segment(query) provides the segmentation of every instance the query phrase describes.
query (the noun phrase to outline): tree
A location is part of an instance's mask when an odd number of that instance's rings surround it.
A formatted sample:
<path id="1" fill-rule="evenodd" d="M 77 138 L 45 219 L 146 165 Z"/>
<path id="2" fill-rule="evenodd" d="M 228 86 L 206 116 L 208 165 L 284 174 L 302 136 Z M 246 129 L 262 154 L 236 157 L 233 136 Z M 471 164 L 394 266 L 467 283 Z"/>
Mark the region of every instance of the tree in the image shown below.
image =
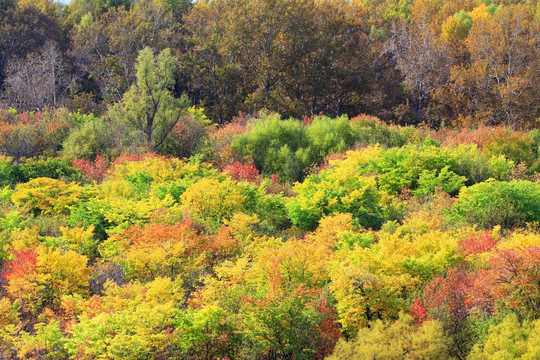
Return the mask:
<path id="1" fill-rule="evenodd" d="M 469 357 L 472 360 L 499 359 L 537 359 L 540 355 L 540 319 L 533 322 L 524 322 L 522 325 L 515 314 L 510 314 L 502 322 L 489 328 L 489 333 L 484 343 L 478 343 L 474 348 Z"/>
<path id="2" fill-rule="evenodd" d="M 505 228 L 510 228 L 517 225 L 540 220 L 540 184 L 529 181 L 520 181 L 502 182 L 491 179 L 462 189 L 458 200 L 453 207 L 450 216 L 457 222 L 472 224 L 487 228 L 499 225 Z"/>
<path id="3" fill-rule="evenodd" d="M 401 25 L 395 26 L 392 31 L 393 32 L 388 42 L 388 50 L 393 56 L 396 62 L 396 66 L 401 72 L 404 78 L 406 87 L 412 97 L 417 116 L 416 121 L 418 123 L 424 119 L 424 110 L 433 93 L 442 82 L 443 84 L 448 77 L 448 65 L 444 45 L 440 43 L 431 31 L 428 21 L 424 16 L 415 22 L 408 24 L 402 22 Z"/>
<path id="4" fill-rule="evenodd" d="M 349 341 L 341 340 L 328 360 L 338 360 L 342 359 L 355 360 L 392 360 L 405 359 L 409 360 L 416 359 L 449 359 L 448 347 L 449 341 L 445 336 L 440 321 L 430 321 L 423 323 L 419 328 L 414 324 L 412 316 L 402 313 L 397 321 L 385 324 L 378 319 L 370 328 L 364 328 L 360 330 L 357 336 Z"/>
<path id="5" fill-rule="evenodd" d="M 473 24 L 469 32 L 466 43 L 471 59 L 470 65 L 455 72 L 454 77 L 458 92 L 464 90 L 467 86 L 472 87 L 474 96 L 470 100 L 472 108 L 476 116 L 488 123 L 494 124 L 505 123 L 511 126 L 521 126 L 534 119 L 538 116 L 538 104 L 536 100 L 540 90 L 537 84 L 540 76 L 538 43 L 539 39 L 538 25 L 533 22 L 532 14 L 526 5 L 518 4 L 501 8 L 493 14 L 484 6 L 477 7 L 473 12 Z"/>
<path id="6" fill-rule="evenodd" d="M 216 231 L 225 220 L 231 219 L 234 214 L 242 210 L 246 211 L 245 206 L 249 199 L 246 195 L 250 193 L 247 187 L 243 187 L 229 179 L 223 181 L 207 178 L 189 186 L 181 196 L 182 202 L 187 208 L 191 216 L 197 220 L 205 222 Z"/>
<path id="7" fill-rule="evenodd" d="M 66 37 L 57 17 L 48 16 L 35 7 L 30 5 L 22 7 L 11 7 L 1 14 L 2 21 L 0 23 L 0 84 L 2 85 L 5 78 L 5 66 L 10 59 L 23 59 L 30 53 L 38 51 L 39 48 L 48 41 L 58 44 L 62 51 L 65 49 Z"/>
<path id="8" fill-rule="evenodd" d="M 15 59 L 9 62 L 7 66 L 7 76 L 6 81 L 8 96 L 8 101 L 18 108 L 29 109 L 42 108 L 45 106 L 56 106 L 60 105 L 67 89 L 71 82 L 71 77 L 68 71 L 67 64 L 63 58 L 59 47 L 54 42 L 47 42 L 38 52 L 32 53 L 27 56 L 23 59 Z"/>
<path id="9" fill-rule="evenodd" d="M 333 309 L 328 307 L 324 299 L 317 301 L 320 295 L 317 291 L 310 289 L 305 289 L 301 286 L 291 289 L 283 288 L 278 283 L 274 289 L 270 283 L 266 299 L 243 297 L 244 303 L 244 325 L 250 345 L 257 350 L 259 359 L 269 360 L 288 359 L 309 359 L 316 358 L 318 351 L 321 358 L 331 350 L 337 338 L 337 328 L 333 321 Z M 329 324 L 330 331 L 325 333 L 325 323 Z"/>
<path id="10" fill-rule="evenodd" d="M 158 151 L 163 145 L 168 136 L 180 120 L 182 115 L 187 111 L 188 104 L 187 97 L 175 98 L 173 94 L 173 87 L 175 83 L 175 72 L 177 65 L 177 61 L 171 54 L 169 49 L 163 50 L 156 59 L 151 48 L 145 48 L 140 52 L 137 62 L 137 81 L 124 96 L 122 101 L 111 113 L 111 117 L 116 117 L 144 135 L 146 150 L 151 151 Z"/>
<path id="11" fill-rule="evenodd" d="M 71 53 L 76 63 L 91 80 L 88 85 L 82 84 L 108 103 L 118 102 L 136 79 L 136 71 L 134 67 L 138 52 L 147 46 L 159 51 L 168 47 L 177 48 L 177 25 L 171 12 L 167 10 L 165 5 L 157 1 L 149 0 L 141 0 L 134 2 L 132 9 L 128 11 L 123 7 L 116 7 L 112 8 L 98 19 L 91 21 L 78 27 L 73 36 L 73 48 Z"/>
<path id="12" fill-rule="evenodd" d="M 66 183 L 59 180 L 42 177 L 31 179 L 28 183 L 19 184 L 12 196 L 12 201 L 17 207 L 36 214 L 46 213 L 59 214 L 67 211 L 69 207 L 77 203 L 78 197 L 82 192 L 82 188 L 77 183 Z"/>
<path id="13" fill-rule="evenodd" d="M 470 322 L 468 320 L 471 310 L 469 302 L 470 295 L 474 280 L 464 268 L 458 266 L 448 270 L 446 276 L 440 276 L 434 277 L 426 287 L 424 291 L 424 303 L 430 317 L 441 322 L 446 335 L 451 339 L 451 346 L 449 350 L 451 354 L 461 359 L 466 355 L 472 344 L 473 336 Z"/>
<path id="14" fill-rule="evenodd" d="M 369 29 L 358 15 L 359 6 L 340 0 L 320 2 L 311 0 L 235 0 L 227 1 L 198 1 L 185 19 L 187 52 L 182 65 L 190 84 L 190 95 L 195 102 L 201 102 L 209 111 L 210 117 L 219 122 L 227 121 L 240 110 L 249 111 L 264 108 L 290 116 L 325 113 L 337 114 L 358 112 L 359 98 L 366 92 L 368 75 L 370 51 L 368 36 Z"/>
<path id="15" fill-rule="evenodd" d="M 447 61 L 452 64 L 449 82 L 435 94 L 441 104 L 440 110 L 449 109 L 450 117 L 455 118 L 462 124 L 506 124 L 513 127 L 528 126 L 538 117 L 539 109 L 537 99 L 540 89 L 537 85 L 540 74 L 538 61 L 539 22 L 534 20 L 534 8 L 525 4 L 508 4 L 498 6 L 481 4 L 467 12 L 462 11 L 447 19 L 442 27 L 442 38 L 452 50 Z"/>
<path id="16" fill-rule="evenodd" d="M 518 247 L 510 250 L 495 250 L 493 256 L 488 262 L 491 268 L 486 270 L 480 270 L 475 285 L 481 295 L 480 302 L 492 305 L 498 313 L 515 313 L 519 319 L 535 320 L 540 319 L 540 291 L 538 285 L 540 281 L 540 247 L 536 246 L 525 248 Z"/>

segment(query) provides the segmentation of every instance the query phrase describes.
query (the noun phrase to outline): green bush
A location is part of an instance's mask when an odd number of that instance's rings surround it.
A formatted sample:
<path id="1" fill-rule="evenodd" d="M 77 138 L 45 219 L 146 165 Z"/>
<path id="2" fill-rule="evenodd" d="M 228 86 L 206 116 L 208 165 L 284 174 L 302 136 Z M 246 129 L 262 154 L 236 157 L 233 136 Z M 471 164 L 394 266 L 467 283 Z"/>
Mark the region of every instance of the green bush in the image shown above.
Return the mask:
<path id="1" fill-rule="evenodd" d="M 392 148 L 385 150 L 378 148 L 368 148 L 360 151 L 361 155 L 364 151 L 366 156 L 359 156 L 356 166 L 359 172 L 366 175 L 376 175 L 379 188 L 393 194 L 398 194 L 402 189 L 407 188 L 416 196 L 422 196 L 433 193 L 438 186 L 451 195 L 456 194 L 465 185 L 471 185 L 492 178 L 500 180 L 505 180 L 509 178 L 513 165 L 512 161 L 508 161 L 502 156 L 496 156 L 489 158 L 479 152 L 477 146 L 465 145 L 454 148 L 439 147 L 428 139 L 421 145 L 410 144 L 400 148 Z"/>
<path id="2" fill-rule="evenodd" d="M 526 222 L 540 221 L 540 184 L 528 181 L 517 181 L 505 182 L 497 181 L 492 179 L 461 190 L 458 200 L 451 210 L 450 215 L 450 219 L 457 223 L 463 223 L 471 225 L 477 225 L 483 228 L 489 228 L 496 225 L 500 225 L 505 228 L 510 228 L 516 225 L 521 225 Z"/>
<path id="3" fill-rule="evenodd" d="M 263 173 L 268 174 L 278 174 L 281 178 L 291 180 L 299 180 L 302 176 L 303 170 L 310 165 L 310 158 L 306 151 L 309 145 L 309 141 L 305 127 L 298 121 L 292 119 L 286 120 L 282 120 L 278 114 L 264 116 L 250 124 L 249 123 L 250 131 L 233 139 L 232 148 L 239 158 L 252 158 L 257 169 Z"/>
<path id="4" fill-rule="evenodd" d="M 90 161 L 94 160 L 97 153 L 108 158 L 113 158 L 119 156 L 119 150 L 116 145 L 115 140 L 115 134 L 109 123 L 99 118 L 94 118 L 84 122 L 80 126 L 80 127 L 72 131 L 63 143 L 63 154 L 72 159 L 82 159 Z"/>
<path id="5" fill-rule="evenodd" d="M 307 128 L 307 133 L 309 141 L 310 153 L 312 157 L 312 162 L 316 163 L 320 163 L 324 158 L 327 155 L 334 152 L 342 152 L 354 146 L 355 141 L 353 132 L 348 119 L 345 115 L 335 119 L 324 116 L 320 117 L 315 117 L 312 122 Z"/>
<path id="6" fill-rule="evenodd" d="M 513 162 L 506 159 L 504 155 L 496 155 L 489 157 L 483 154 L 476 145 L 459 145 L 458 147 L 449 149 L 452 155 L 456 160 L 454 171 L 458 174 L 467 177 L 466 185 L 469 186 L 493 178 L 497 180 L 509 180 L 510 175 L 513 167 Z"/>
<path id="7" fill-rule="evenodd" d="M 25 159 L 18 163 L 13 162 L 12 158 L 6 157 L 0 157 L 0 187 L 9 186 L 27 182 L 32 179 L 41 177 L 45 177 L 55 179 L 64 179 L 70 181 L 80 181 L 83 175 L 80 171 L 72 167 L 71 162 L 65 158 L 47 158 Z"/>
<path id="8" fill-rule="evenodd" d="M 467 179 L 455 173 L 458 162 L 447 149 L 432 145 L 429 143 L 421 146 L 410 145 L 400 148 L 394 148 L 380 151 L 379 155 L 373 158 L 362 160 L 366 163 L 361 168 L 362 173 L 378 175 L 378 187 L 393 194 L 397 194 L 404 188 L 412 190 L 415 195 L 420 196 L 435 192 L 435 187 L 440 186 L 449 193 L 456 193 Z"/>
<path id="9" fill-rule="evenodd" d="M 418 128 L 410 127 L 391 126 L 382 122 L 376 117 L 365 115 L 361 115 L 351 119 L 350 122 L 351 129 L 353 133 L 355 143 L 362 146 L 379 144 L 385 147 L 401 147 L 409 143 L 417 143 L 422 137 Z"/>
<path id="10" fill-rule="evenodd" d="M 351 213 L 361 226 L 368 228 L 379 229 L 386 218 L 386 207 L 384 203 L 384 193 L 379 191 L 373 178 L 362 176 L 342 176 L 330 169 L 318 175 L 311 175 L 302 183 L 296 184 L 295 191 L 299 194 L 288 202 L 289 217 L 293 223 L 303 228 L 312 230 L 316 228 L 320 219 L 325 215 L 330 215 L 336 213 Z"/>

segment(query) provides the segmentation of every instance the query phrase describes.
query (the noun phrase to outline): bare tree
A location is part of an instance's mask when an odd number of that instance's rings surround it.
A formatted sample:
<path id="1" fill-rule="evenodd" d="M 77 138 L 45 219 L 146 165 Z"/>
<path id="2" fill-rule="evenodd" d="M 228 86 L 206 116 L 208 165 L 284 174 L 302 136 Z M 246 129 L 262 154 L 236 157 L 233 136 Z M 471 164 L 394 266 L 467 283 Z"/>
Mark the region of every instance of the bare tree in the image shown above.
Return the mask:
<path id="1" fill-rule="evenodd" d="M 26 109 L 38 109 L 48 106 L 57 106 L 61 104 L 63 96 L 72 80 L 60 50 L 55 42 L 47 42 L 42 46 L 38 52 L 32 53 L 22 59 L 13 59 L 8 63 L 7 70 L 6 86 L 7 102 L 15 107 Z"/>
<path id="2" fill-rule="evenodd" d="M 393 27 L 392 32 L 387 44 L 386 52 L 391 54 L 394 58 L 396 62 L 396 66 L 401 72 L 404 78 L 406 88 L 412 95 L 413 100 L 417 116 L 417 121 L 421 121 L 422 113 L 428 100 L 433 92 L 447 80 L 449 76 L 450 65 L 447 61 L 446 50 L 443 44 L 431 33 L 427 22 L 423 19 L 415 23 L 402 23 Z"/>

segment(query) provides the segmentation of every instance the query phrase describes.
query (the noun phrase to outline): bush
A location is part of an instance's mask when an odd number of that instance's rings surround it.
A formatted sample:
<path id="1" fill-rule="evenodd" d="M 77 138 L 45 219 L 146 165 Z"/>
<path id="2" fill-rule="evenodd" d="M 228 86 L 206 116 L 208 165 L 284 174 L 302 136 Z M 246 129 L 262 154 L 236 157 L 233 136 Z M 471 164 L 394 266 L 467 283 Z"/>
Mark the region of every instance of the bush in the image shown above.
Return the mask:
<path id="1" fill-rule="evenodd" d="M 366 228 L 379 229 L 386 218 L 385 214 L 384 195 L 377 188 L 376 182 L 373 178 L 362 176 L 344 176 L 331 170 L 327 170 L 318 175 L 312 175 L 303 182 L 296 185 L 295 190 L 299 196 L 290 199 L 288 204 L 289 216 L 294 224 L 306 229 L 315 229 L 323 215 L 331 215 L 337 213 L 351 213 L 359 224 Z"/>
<path id="2" fill-rule="evenodd" d="M 419 197 L 434 192 L 436 187 L 440 186 L 449 193 L 456 193 L 467 179 L 455 173 L 457 166 L 457 161 L 447 149 L 428 144 L 421 146 L 410 145 L 400 148 L 393 148 L 384 150 L 377 146 L 367 148 L 357 151 L 349 151 L 345 159 L 336 161 L 332 164 L 338 168 L 348 168 L 367 176 L 376 176 L 379 189 L 383 190 L 391 194 L 399 194 L 405 187 Z"/>
<path id="3" fill-rule="evenodd" d="M 71 206 L 77 203 L 78 197 L 82 192 L 82 188 L 78 185 L 74 183 L 67 184 L 58 180 L 47 178 L 38 178 L 30 180 L 28 183 L 21 184 L 17 186 L 12 196 L 12 201 L 17 207 L 22 208 L 35 214 L 47 213 L 58 214 L 65 212 Z"/>
<path id="4" fill-rule="evenodd" d="M 540 184 L 528 181 L 518 181 L 504 182 L 493 180 L 488 181 L 464 188 L 460 192 L 458 201 L 453 207 L 451 211 L 450 217 L 454 222 L 474 225 L 476 224 L 483 228 L 488 228 L 499 225 L 505 228 L 510 228 L 516 225 L 521 225 L 527 222 L 540 221 Z"/>
<path id="5" fill-rule="evenodd" d="M 72 159 L 81 159 L 89 161 L 95 160 L 97 153 L 110 159 L 117 157 L 119 155 L 119 149 L 114 138 L 116 137 L 111 124 L 100 118 L 96 118 L 82 123 L 79 128 L 72 131 L 63 143 L 63 154 Z"/>
<path id="6" fill-rule="evenodd" d="M 342 152 L 354 146 L 355 141 L 353 132 L 346 116 L 342 116 L 335 119 L 324 116 L 319 117 L 315 117 L 310 125 L 306 129 L 309 141 L 309 146 L 311 158 L 311 163 L 320 163 L 326 155 L 335 152 Z"/>
<path id="7" fill-rule="evenodd" d="M 68 159 L 64 158 L 48 158 L 26 159 L 18 163 L 14 162 L 12 158 L 0 156 L 0 186 L 12 186 L 21 183 L 25 183 L 34 178 L 45 177 L 55 179 L 63 179 L 75 181 L 80 181 L 82 178 L 82 173 L 73 167 Z"/>
<path id="8" fill-rule="evenodd" d="M 509 180 L 514 163 L 506 159 L 504 155 L 494 155 L 489 157 L 482 153 L 480 149 L 475 145 L 460 145 L 457 147 L 449 149 L 456 161 L 455 168 L 455 172 L 460 175 L 464 176 L 468 179 L 465 184 L 468 186 L 493 178 L 497 180 Z"/>
<path id="9" fill-rule="evenodd" d="M 489 141 L 484 144 L 484 150 L 486 154 L 493 155 L 503 155 L 516 163 L 525 163 L 528 167 L 532 165 L 535 159 L 534 146 L 534 139 L 527 134 L 509 130 L 510 129 L 495 128 Z"/>
<path id="10" fill-rule="evenodd" d="M 471 353 L 469 358 L 472 360 L 497 359 L 535 359 L 539 357 L 540 353 L 540 344 L 538 340 L 540 337 L 540 319 L 533 322 L 528 321 L 521 323 L 515 314 L 511 314 L 504 318 L 502 322 L 489 328 L 489 333 L 484 342 L 476 344 Z"/>
<path id="11" fill-rule="evenodd" d="M 252 158 L 257 169 L 264 174 L 278 174 L 281 178 L 291 180 L 298 180 L 302 178 L 304 169 L 310 165 L 310 158 L 306 151 L 309 145 L 309 140 L 304 126 L 298 121 L 292 119 L 286 120 L 282 120 L 278 114 L 265 116 L 249 124 L 250 131 L 235 138 L 232 143 L 232 148 L 238 159 L 245 159 Z"/>
<path id="12" fill-rule="evenodd" d="M 210 122 L 203 113 L 202 109 L 196 109 L 194 106 L 188 109 L 187 114 L 182 115 L 180 120 L 173 128 L 160 152 L 162 154 L 171 155 L 179 158 L 183 158 L 191 156 L 195 150 L 207 135 L 207 132 L 210 128 Z"/>
<path id="13" fill-rule="evenodd" d="M 450 344 L 444 333 L 441 323 L 437 321 L 428 321 L 419 326 L 415 325 L 410 315 L 401 314 L 400 318 L 394 323 L 383 324 L 379 319 L 369 328 L 360 329 L 356 338 L 348 341 L 340 340 L 328 360 L 342 360 L 395 359 L 449 359 L 449 351 Z"/>
<path id="14" fill-rule="evenodd" d="M 17 161 L 26 158 L 44 155 L 55 155 L 61 148 L 62 142 L 68 134 L 73 125 L 68 112 L 64 109 L 59 109 L 54 111 L 36 112 L 28 112 L 17 114 L 4 110 L 0 110 L 0 152 L 7 156 L 11 156 Z"/>
<path id="15" fill-rule="evenodd" d="M 379 144 L 386 147 L 401 147 L 409 143 L 416 143 L 420 141 L 422 137 L 419 130 L 413 127 L 408 127 L 390 126 L 382 122 L 378 118 L 368 115 L 360 115 L 350 120 L 350 124 L 353 134 L 355 143 L 359 145 L 374 145 Z"/>

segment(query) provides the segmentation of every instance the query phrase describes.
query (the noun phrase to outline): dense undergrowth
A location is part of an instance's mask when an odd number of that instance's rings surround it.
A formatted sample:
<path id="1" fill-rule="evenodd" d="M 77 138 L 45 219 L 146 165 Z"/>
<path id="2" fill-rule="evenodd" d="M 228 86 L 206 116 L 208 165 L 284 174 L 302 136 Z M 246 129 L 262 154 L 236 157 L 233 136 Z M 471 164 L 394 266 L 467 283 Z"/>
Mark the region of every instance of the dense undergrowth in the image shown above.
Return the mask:
<path id="1" fill-rule="evenodd" d="M 281 120 L 278 115 L 240 116 L 221 128 L 206 124 L 201 111 L 193 110 L 159 154 L 148 153 L 103 119 L 57 111 L 19 114 L 2 109 L 0 126 L 0 217 L 0 357 L 8 359 L 446 359 L 536 359 L 540 358 L 540 185 L 538 181 L 540 132 L 519 132 L 500 127 L 434 131 L 428 129 L 387 125 L 370 116 Z"/>

